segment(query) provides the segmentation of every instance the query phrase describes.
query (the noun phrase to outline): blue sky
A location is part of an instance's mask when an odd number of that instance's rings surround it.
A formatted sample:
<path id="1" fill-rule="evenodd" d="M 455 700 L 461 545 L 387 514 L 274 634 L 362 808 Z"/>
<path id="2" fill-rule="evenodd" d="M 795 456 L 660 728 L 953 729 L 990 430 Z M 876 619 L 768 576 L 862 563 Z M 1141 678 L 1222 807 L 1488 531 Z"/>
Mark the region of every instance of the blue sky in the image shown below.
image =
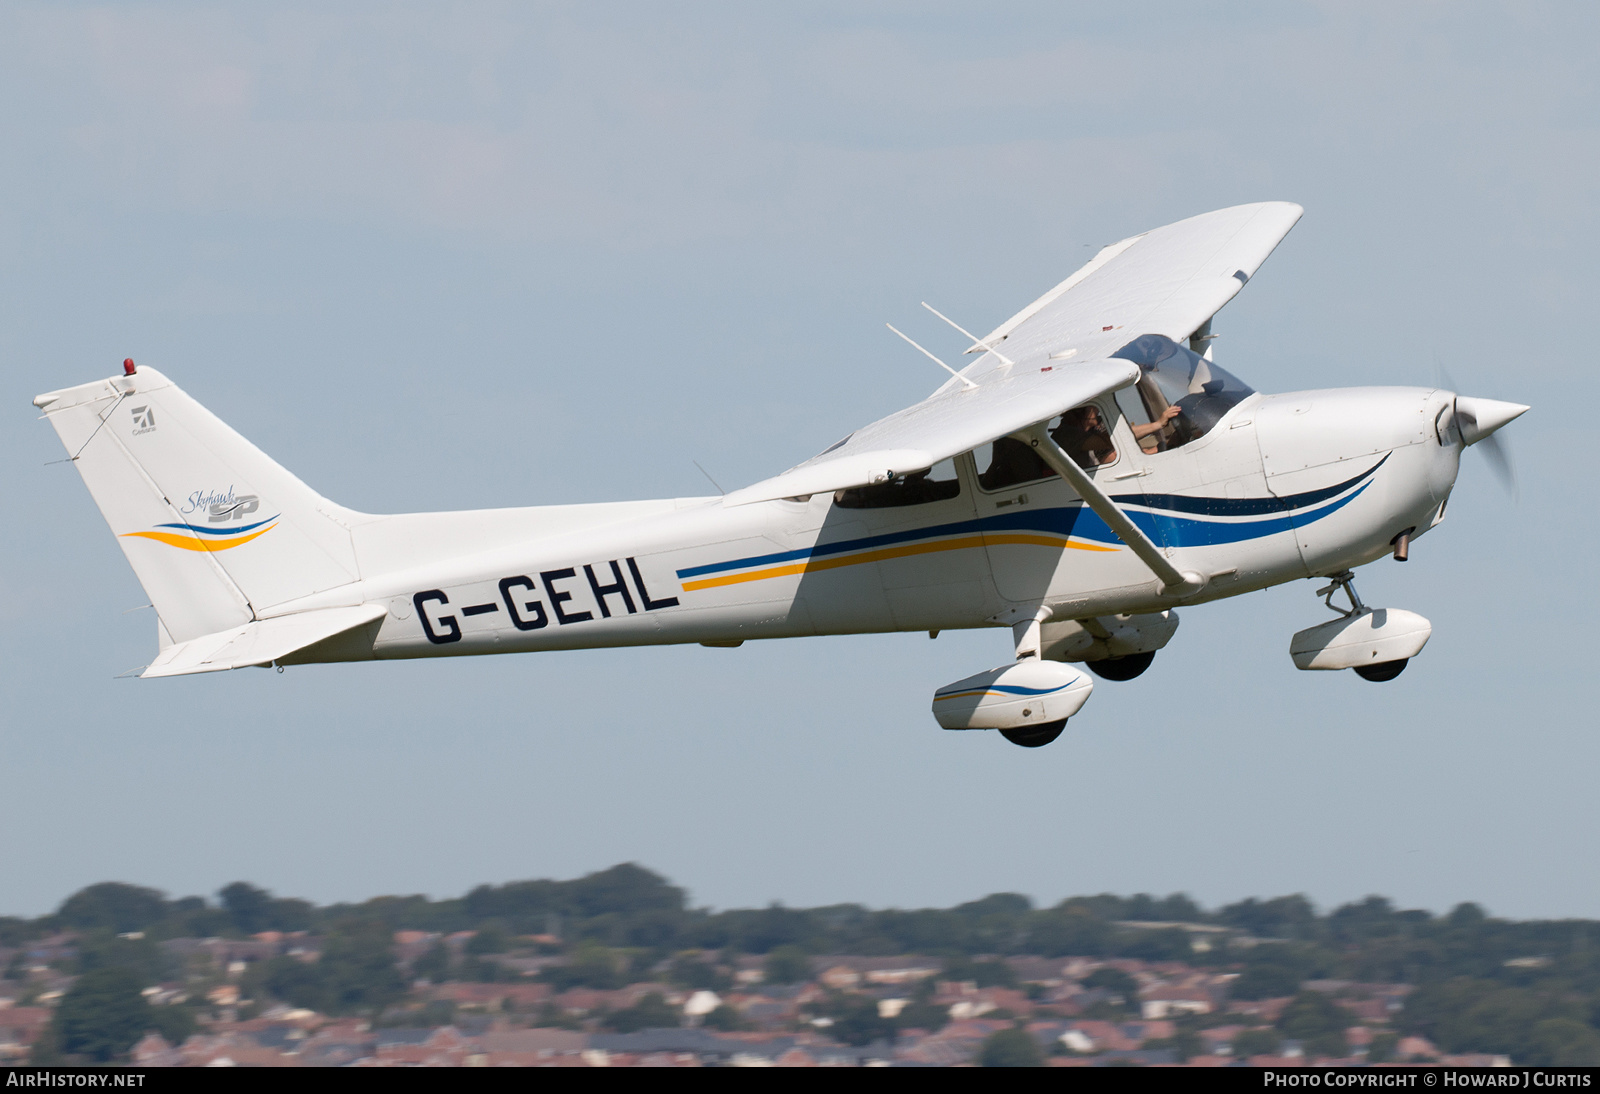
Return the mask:
<path id="1" fill-rule="evenodd" d="M 40 914 L 83 884 L 111 878 L 202 894 L 238 878 L 321 901 L 580 873 L 630 859 L 665 872 L 704 904 L 947 904 L 1004 889 L 1051 901 L 1075 892 L 1187 891 L 1206 904 L 1302 890 L 1326 906 L 1375 892 L 1435 910 L 1472 898 L 1507 916 L 1600 915 L 1600 876 L 1590 869 L 1600 752 L 1586 690 L 1594 662 L 1592 334 L 1600 151 L 1594 8 L 1577 4 L 950 4 L 803 5 L 7 5 L 0 26 L 0 386 L 9 519 L 0 533 L 0 914 Z M 1180 634 L 1139 682 L 1103 685 L 1059 742 L 1036 752 L 936 728 L 926 708 L 934 687 L 1007 659 L 1006 634 L 899 635 L 230 673 L 156 683 L 111 679 L 154 654 L 153 617 L 102 520 L 28 400 L 38 392 L 110 374 L 125 355 L 158 368 L 327 496 L 371 512 L 703 494 L 696 460 L 728 488 L 775 472 L 938 385 L 939 373 L 882 326 L 953 350 L 920 299 L 974 329 L 997 323 L 1115 239 L 1212 208 L 1269 198 L 1301 202 L 1305 218 L 1217 323 L 1219 361 L 1261 390 L 1433 381 L 1441 364 L 1464 392 L 1534 404 L 1507 433 L 1521 473 L 1516 505 L 1470 453 L 1447 520 L 1404 565 L 1363 570 L 1362 597 L 1432 618 L 1435 638 L 1403 677 L 1384 686 L 1291 668 L 1289 634 L 1325 617 L 1308 582 L 1184 612 Z"/>

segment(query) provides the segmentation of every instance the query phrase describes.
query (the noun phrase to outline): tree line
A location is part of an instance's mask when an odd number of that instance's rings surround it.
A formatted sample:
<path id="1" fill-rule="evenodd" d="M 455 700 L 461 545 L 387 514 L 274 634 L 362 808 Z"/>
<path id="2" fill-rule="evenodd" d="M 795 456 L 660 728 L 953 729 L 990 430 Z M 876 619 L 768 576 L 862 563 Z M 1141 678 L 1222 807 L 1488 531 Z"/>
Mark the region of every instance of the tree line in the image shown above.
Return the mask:
<path id="1" fill-rule="evenodd" d="M 482 885 L 459 897 L 389 896 L 331 906 L 277 896 L 241 880 L 223 888 L 214 898 L 168 898 L 156 890 L 113 881 L 88 886 L 45 917 L 0 919 L 0 946 L 19 950 L 8 976 L 18 976 L 29 943 L 64 929 L 78 932 L 76 954 L 67 971 L 150 984 L 177 974 L 160 941 L 184 937 L 245 937 L 262 931 L 307 932 L 322 939 L 322 959 L 312 965 L 282 957 L 252 968 L 247 987 L 258 994 L 329 1013 L 380 1012 L 400 999 L 410 978 L 486 980 L 510 976 L 492 956 L 529 945 L 527 935 L 546 936 L 543 951 L 564 953 L 567 962 L 541 974 L 556 987 L 616 987 L 641 980 L 668 978 L 690 987 L 726 987 L 730 955 L 765 955 L 779 977 L 798 976 L 812 954 L 923 955 L 943 959 L 951 976 L 1003 984 L 1009 967 L 984 957 L 1024 955 L 1173 960 L 1238 972 L 1231 996 L 1247 999 L 1295 996 L 1306 979 L 1401 982 L 1416 984 L 1396 1027 L 1427 1036 L 1446 1051 L 1504 1052 L 1521 1061 L 1600 1057 L 1600 954 L 1588 942 L 1600 924 L 1585 920 L 1514 921 L 1492 917 L 1470 902 L 1441 915 L 1399 908 L 1377 895 L 1322 912 L 1302 895 L 1245 900 L 1208 911 L 1183 894 L 1073 897 L 1043 908 L 1022 894 L 1000 893 L 944 909 L 873 909 L 857 904 L 716 910 L 692 907 L 685 890 L 638 864 L 623 864 L 578 878 Z M 392 955 L 392 933 L 407 929 L 441 933 L 477 932 L 464 949 L 435 948 L 402 971 Z M 1197 934 L 1178 924 L 1229 927 L 1227 936 Z"/>

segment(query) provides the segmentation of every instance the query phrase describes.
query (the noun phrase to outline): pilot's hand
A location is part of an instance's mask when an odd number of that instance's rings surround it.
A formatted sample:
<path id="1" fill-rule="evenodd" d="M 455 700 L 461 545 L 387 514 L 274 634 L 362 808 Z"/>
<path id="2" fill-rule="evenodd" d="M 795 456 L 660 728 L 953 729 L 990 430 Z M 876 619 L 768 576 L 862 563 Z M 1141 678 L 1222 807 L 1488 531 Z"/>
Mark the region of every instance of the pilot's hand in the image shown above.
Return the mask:
<path id="1" fill-rule="evenodd" d="M 1165 424 L 1183 412 L 1175 405 L 1169 405 L 1162 413 L 1159 420 L 1160 424 Z"/>

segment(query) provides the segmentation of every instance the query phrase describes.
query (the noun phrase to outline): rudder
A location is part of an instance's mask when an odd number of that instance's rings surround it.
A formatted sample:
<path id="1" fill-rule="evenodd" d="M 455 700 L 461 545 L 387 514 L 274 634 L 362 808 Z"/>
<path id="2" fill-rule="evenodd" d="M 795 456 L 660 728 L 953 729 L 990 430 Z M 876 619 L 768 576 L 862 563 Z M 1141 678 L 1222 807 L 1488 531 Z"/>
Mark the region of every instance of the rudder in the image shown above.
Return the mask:
<path id="1" fill-rule="evenodd" d="M 346 511 L 316 493 L 155 370 L 141 366 L 136 372 L 39 396 L 34 402 L 51 422 L 161 618 L 164 641 L 182 642 L 250 622 L 261 610 L 359 579 Z"/>

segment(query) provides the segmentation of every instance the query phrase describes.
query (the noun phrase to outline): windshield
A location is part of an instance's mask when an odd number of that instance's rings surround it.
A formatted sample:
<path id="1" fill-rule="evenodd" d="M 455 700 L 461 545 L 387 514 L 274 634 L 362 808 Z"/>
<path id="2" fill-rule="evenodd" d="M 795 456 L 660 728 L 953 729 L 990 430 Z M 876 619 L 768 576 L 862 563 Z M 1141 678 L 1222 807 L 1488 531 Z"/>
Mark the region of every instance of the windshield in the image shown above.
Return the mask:
<path id="1" fill-rule="evenodd" d="M 1175 448 L 1204 436 L 1234 406 L 1253 393 L 1253 389 L 1208 360 L 1165 336 L 1150 334 L 1134 340 L 1112 355 L 1139 365 L 1142 374 L 1134 386 L 1117 392 L 1117 400 L 1143 450 L 1149 453 Z"/>

